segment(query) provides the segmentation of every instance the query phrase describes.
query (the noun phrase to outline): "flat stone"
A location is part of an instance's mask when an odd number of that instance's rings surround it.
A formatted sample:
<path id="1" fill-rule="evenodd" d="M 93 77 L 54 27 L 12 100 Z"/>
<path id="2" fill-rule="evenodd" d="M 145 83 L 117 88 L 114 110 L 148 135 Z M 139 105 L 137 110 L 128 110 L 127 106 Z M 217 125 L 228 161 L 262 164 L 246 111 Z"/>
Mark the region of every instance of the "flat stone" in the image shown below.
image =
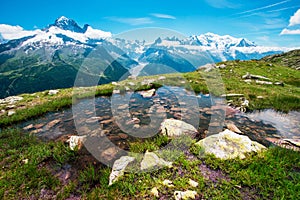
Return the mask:
<path id="1" fill-rule="evenodd" d="M 108 124 L 113 122 L 113 119 L 106 119 L 108 120 L 104 120 L 99 123 L 103 124 Z"/>
<path id="2" fill-rule="evenodd" d="M 116 156 L 118 152 L 118 148 L 116 147 L 110 147 L 106 149 L 101 153 L 101 157 L 105 160 L 109 161 L 113 160 Z"/>
<path id="3" fill-rule="evenodd" d="M 203 139 L 196 143 L 196 145 L 198 145 L 202 147 L 204 151 L 205 154 L 212 154 L 221 159 L 229 159 L 238 158 L 236 157 L 243 159 L 247 153 L 260 151 L 265 148 L 264 146 L 254 141 L 251 141 L 248 136 L 239 135 L 227 129 L 225 131 L 221 132 L 218 134 L 212 135 Z"/>
<path id="4" fill-rule="evenodd" d="M 155 153 L 147 151 L 145 154 L 143 159 L 141 163 L 141 170 L 145 170 L 153 168 L 162 167 L 172 167 L 172 162 L 168 162 L 164 160 L 163 159 L 158 157 Z"/>
<path id="5" fill-rule="evenodd" d="M 111 141 L 119 141 L 120 139 L 121 138 L 117 135 L 110 135 L 106 137 Z"/>
<path id="6" fill-rule="evenodd" d="M 33 124 L 31 124 L 27 126 L 22 129 L 25 130 L 27 131 L 30 130 L 34 128 Z"/>
<path id="7" fill-rule="evenodd" d="M 49 90 L 48 95 L 56 95 L 59 91 L 60 90 Z"/>
<path id="8" fill-rule="evenodd" d="M 62 121 L 58 119 L 54 119 L 56 120 L 53 120 L 46 125 L 46 129 L 48 129 L 48 130 L 55 126 L 56 125 Z"/>
<path id="9" fill-rule="evenodd" d="M 175 200 L 182 200 L 195 199 L 197 195 L 197 192 L 195 191 L 188 190 L 186 191 L 176 191 L 174 192 L 174 196 Z"/>
<path id="10" fill-rule="evenodd" d="M 127 124 L 125 125 L 135 124 L 139 124 L 140 123 L 140 119 L 139 119 L 135 117 L 133 118 L 125 123 Z"/>
<path id="11" fill-rule="evenodd" d="M 265 81 L 257 80 L 255 81 L 257 84 L 266 85 L 272 85 L 273 83 L 269 81 Z"/>
<path id="12" fill-rule="evenodd" d="M 193 126 L 187 123 L 180 120 L 172 119 L 165 119 L 161 124 L 161 133 L 170 137 L 186 135 L 192 135 L 196 133 L 197 133 L 197 129 Z"/>
<path id="13" fill-rule="evenodd" d="M 101 117 L 92 117 L 88 119 L 87 118 L 86 123 L 91 124 L 96 123 L 102 119 Z"/>
<path id="14" fill-rule="evenodd" d="M 234 132 L 237 133 L 241 134 L 242 132 L 237 128 L 235 124 L 231 123 L 227 123 L 226 125 L 229 130 Z"/>
<path id="15" fill-rule="evenodd" d="M 138 92 L 145 98 L 152 98 L 150 97 L 154 96 L 156 90 L 154 89 L 150 89 L 150 90 Z"/>
<path id="16" fill-rule="evenodd" d="M 37 129 L 30 132 L 32 134 L 37 134 L 43 131 L 43 129 Z"/>
<path id="17" fill-rule="evenodd" d="M 112 168 L 112 171 L 109 178 L 109 185 L 111 185 L 115 182 L 122 176 L 124 175 L 124 172 L 129 163 L 134 161 L 135 159 L 134 157 L 126 156 L 122 156 L 122 157 L 115 161 Z"/>
<path id="18" fill-rule="evenodd" d="M 123 133 L 119 133 L 118 136 L 122 139 L 127 139 L 128 137 L 128 135 Z"/>
<path id="19" fill-rule="evenodd" d="M 241 94 L 231 93 L 229 94 L 222 94 L 221 97 L 241 97 L 245 95 L 243 94 Z"/>

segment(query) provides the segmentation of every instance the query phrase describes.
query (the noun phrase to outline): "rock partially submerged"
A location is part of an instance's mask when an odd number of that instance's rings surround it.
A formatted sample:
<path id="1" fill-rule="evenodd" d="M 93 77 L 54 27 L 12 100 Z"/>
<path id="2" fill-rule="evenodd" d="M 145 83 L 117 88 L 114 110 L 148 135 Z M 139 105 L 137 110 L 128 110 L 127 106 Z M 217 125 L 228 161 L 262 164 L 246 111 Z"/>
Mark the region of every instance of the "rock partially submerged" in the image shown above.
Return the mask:
<path id="1" fill-rule="evenodd" d="M 271 138 L 266 138 L 266 140 L 267 140 L 278 146 L 282 147 L 283 148 L 290 149 L 296 151 L 300 151 L 300 139 L 287 139 Z"/>
<path id="2" fill-rule="evenodd" d="M 154 96 L 156 90 L 154 89 L 150 89 L 150 90 L 138 92 L 145 98 L 152 98 L 150 97 Z"/>
<path id="3" fill-rule="evenodd" d="M 254 141 L 251 141 L 248 136 L 239 135 L 227 129 L 226 130 L 218 134 L 212 135 L 196 143 L 196 145 L 198 145 L 202 147 L 204 151 L 205 154 L 212 154 L 221 159 L 230 159 L 237 158 L 244 159 L 247 153 L 255 152 L 262 151 L 260 150 L 267 148 L 262 145 Z"/>
<path id="4" fill-rule="evenodd" d="M 184 135 L 192 135 L 196 133 L 197 133 L 197 129 L 193 126 L 192 125 L 187 123 L 180 120 L 170 119 L 165 119 L 161 124 L 161 131 L 163 135 L 166 135 L 170 137 L 176 137 Z"/>
<path id="5" fill-rule="evenodd" d="M 112 169 L 112 171 L 109 178 L 109 185 L 111 185 L 116 181 L 122 176 L 124 175 L 124 172 L 129 163 L 134 161 L 135 159 L 134 157 L 126 156 L 122 156 L 122 157 L 114 162 Z"/>
<path id="6" fill-rule="evenodd" d="M 165 161 L 164 159 L 158 157 L 155 153 L 147 151 L 145 154 L 143 159 L 141 163 L 141 170 L 146 170 L 159 167 L 172 167 L 172 162 Z"/>
<path id="7" fill-rule="evenodd" d="M 242 132 L 241 133 L 240 129 L 237 128 L 235 124 L 231 123 L 227 123 L 226 125 L 229 130 L 234 132 L 237 133 L 241 134 Z"/>

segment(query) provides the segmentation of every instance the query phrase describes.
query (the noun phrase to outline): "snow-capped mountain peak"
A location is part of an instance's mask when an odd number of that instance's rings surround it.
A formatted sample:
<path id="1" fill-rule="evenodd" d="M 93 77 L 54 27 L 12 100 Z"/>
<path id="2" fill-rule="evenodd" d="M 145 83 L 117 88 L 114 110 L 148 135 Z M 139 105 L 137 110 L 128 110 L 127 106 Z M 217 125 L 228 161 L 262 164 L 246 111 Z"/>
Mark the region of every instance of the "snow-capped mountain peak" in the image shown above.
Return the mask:
<path id="1" fill-rule="evenodd" d="M 210 46 L 215 47 L 219 49 L 227 49 L 231 47 L 255 47 L 256 45 L 252 42 L 244 38 L 236 38 L 229 35 L 223 35 L 223 36 L 212 33 L 209 32 L 209 33 L 199 35 L 195 37 L 200 41 L 202 45 L 206 46 Z"/>
<path id="2" fill-rule="evenodd" d="M 63 30 L 66 30 L 78 33 L 85 33 L 85 30 L 86 32 L 88 26 L 87 24 L 82 28 L 72 19 L 70 19 L 64 16 L 62 16 L 57 19 L 56 19 L 54 24 L 49 25 L 49 29 L 50 28 L 54 26 L 59 28 Z"/>
<path id="3" fill-rule="evenodd" d="M 77 44 L 75 43 L 89 44 L 89 41 L 94 40 L 92 41 L 96 42 L 105 38 L 111 37 L 111 33 L 96 29 L 93 29 L 90 25 L 85 24 L 83 28 L 81 27 L 72 19 L 63 16 L 57 19 L 56 19 L 54 24 L 51 24 L 45 29 L 37 31 L 35 37 L 29 39 L 23 42 L 22 46 L 30 45 L 36 47 L 36 48 L 43 47 L 43 44 L 47 46 L 52 45 Z"/>

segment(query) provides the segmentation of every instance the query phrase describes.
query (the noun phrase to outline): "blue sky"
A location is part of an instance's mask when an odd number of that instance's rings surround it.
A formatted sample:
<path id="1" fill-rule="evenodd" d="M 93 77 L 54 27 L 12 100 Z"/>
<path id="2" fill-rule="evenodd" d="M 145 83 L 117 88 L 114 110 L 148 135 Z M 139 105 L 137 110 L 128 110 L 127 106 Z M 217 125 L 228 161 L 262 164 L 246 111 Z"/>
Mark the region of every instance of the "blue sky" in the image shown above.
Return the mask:
<path id="1" fill-rule="evenodd" d="M 58 17 L 63 15 L 74 20 L 80 25 L 89 24 L 94 28 L 109 31 L 115 34 L 132 29 L 147 27 L 159 27 L 171 29 L 178 31 L 188 36 L 193 34 L 197 35 L 208 32 L 211 32 L 222 35 L 228 34 L 237 37 L 245 37 L 261 45 L 276 46 L 300 46 L 300 10 L 299 15 L 293 16 L 300 8 L 300 0 L 242 0 L 188 0 L 184 1 L 166 0 L 108 0 L 104 1 L 96 0 L 75 1 L 63 0 L 53 0 L 49 1 L 33 0 L 7 0 L 1 3 L 0 24 L 18 25 L 27 30 L 32 30 L 36 28 L 43 28 L 54 21 Z M 294 23 L 290 23 L 292 15 L 294 18 Z M 284 34 L 279 34 L 283 31 Z"/>

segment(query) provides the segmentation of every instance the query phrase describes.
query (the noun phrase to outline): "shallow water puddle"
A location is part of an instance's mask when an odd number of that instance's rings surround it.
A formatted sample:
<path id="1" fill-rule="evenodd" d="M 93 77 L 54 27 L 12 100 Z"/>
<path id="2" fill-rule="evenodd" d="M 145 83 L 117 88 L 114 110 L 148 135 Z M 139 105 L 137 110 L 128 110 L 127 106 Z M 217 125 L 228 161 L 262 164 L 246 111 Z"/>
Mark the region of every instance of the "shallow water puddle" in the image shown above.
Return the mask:
<path id="1" fill-rule="evenodd" d="M 287 114 L 279 113 L 272 110 L 266 110 L 258 112 L 246 113 L 240 113 L 222 104 L 222 99 L 214 98 L 208 95 L 196 95 L 181 88 L 171 87 L 162 87 L 157 90 L 154 96 L 144 98 L 140 92 L 136 92 L 121 94 L 115 94 L 111 97 L 98 97 L 94 99 L 88 99 L 82 100 L 77 104 L 75 109 L 67 109 L 63 111 L 54 113 L 50 113 L 41 118 L 29 121 L 21 124 L 22 128 L 31 132 L 44 140 L 53 140 L 70 135 L 84 135 L 84 134 L 104 136 L 120 148 L 124 149 L 128 148 L 127 142 L 136 138 L 148 138 L 156 135 L 159 131 L 160 123 L 166 118 L 173 118 L 185 121 L 197 127 L 200 134 L 199 138 L 220 132 L 225 127 L 227 123 L 234 123 L 244 134 L 257 141 L 265 145 L 269 146 L 271 143 L 264 139 L 268 137 L 275 138 L 286 138 L 295 139 L 300 138 L 300 129 L 299 124 L 300 112 L 291 112 Z"/>

